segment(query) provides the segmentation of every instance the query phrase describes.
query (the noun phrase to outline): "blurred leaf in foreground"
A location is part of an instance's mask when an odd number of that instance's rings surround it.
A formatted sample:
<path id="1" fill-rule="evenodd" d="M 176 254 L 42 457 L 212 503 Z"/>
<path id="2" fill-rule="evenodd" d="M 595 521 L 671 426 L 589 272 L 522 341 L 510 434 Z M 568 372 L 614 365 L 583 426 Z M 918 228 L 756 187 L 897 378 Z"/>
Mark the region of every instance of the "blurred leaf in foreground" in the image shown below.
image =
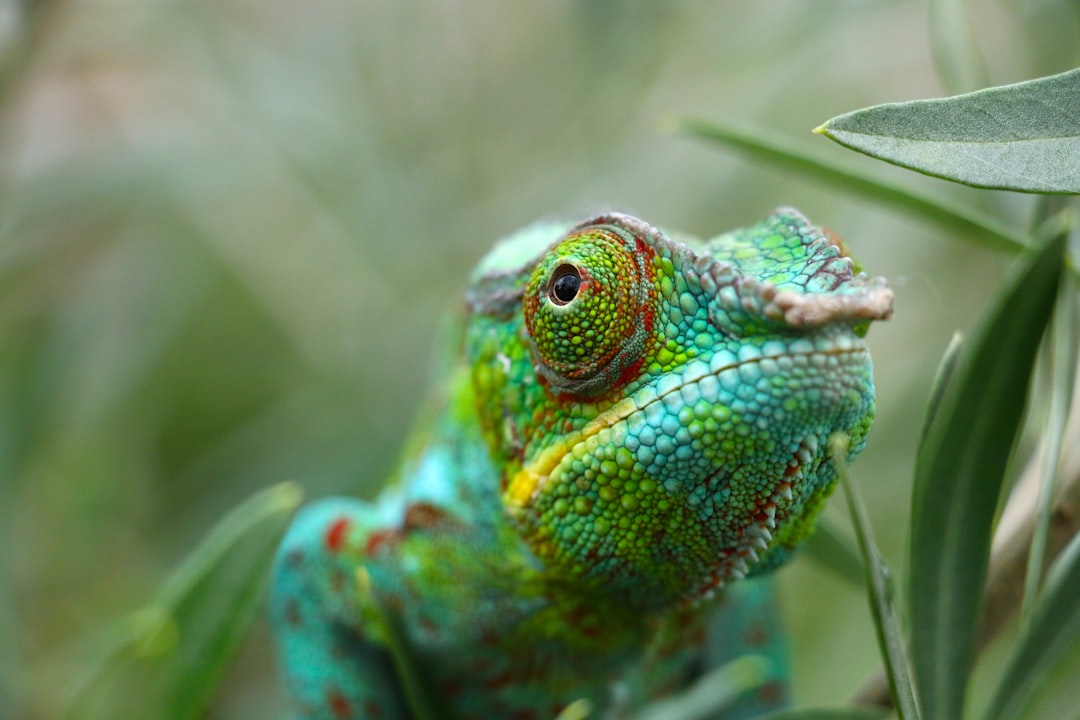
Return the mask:
<path id="1" fill-rule="evenodd" d="M 835 117 L 815 130 L 846 147 L 922 173 L 978 187 L 1044 193 L 1080 194 L 1080 68 L 1058 75 L 947 98 L 879 105 Z"/>
<path id="2" fill-rule="evenodd" d="M 285 483 L 263 490 L 225 517 L 166 582 L 155 601 L 135 613 L 111 640 L 101 657 L 90 669 L 77 691 L 65 718 L 71 720 L 130 717 L 189 720 L 203 716 L 206 707 L 248 627 L 259 610 L 271 560 L 284 529 L 303 496 L 297 484 Z"/>
<path id="3" fill-rule="evenodd" d="M 771 664 L 768 658 L 752 655 L 747 655 L 738 658 L 707 673 L 681 694 L 652 702 L 636 715 L 637 720 L 699 720 L 715 716 L 716 712 L 730 705 L 746 692 L 766 682 L 772 673 Z"/>
<path id="4" fill-rule="evenodd" d="M 1065 236 L 1059 235 L 1025 258 L 1021 269 L 998 296 L 996 305 L 963 355 L 920 448 L 913 491 L 910 569 L 912 661 L 924 716 L 929 719 L 960 718 L 972 663 L 990 548 L 991 530 L 1007 463 L 1022 418 L 1035 355 L 1053 307 L 1062 266 Z"/>
<path id="5" fill-rule="evenodd" d="M 799 708 L 782 710 L 762 716 L 759 720 L 886 720 L 890 715 L 886 710 L 879 708 Z"/>
<path id="6" fill-rule="evenodd" d="M 995 699 L 988 707 L 987 720 L 1009 720 L 1024 716 L 1023 712 L 1034 697 L 1050 685 L 1048 679 L 1060 675 L 1073 664 L 1080 648 L 1080 534 L 1074 538 L 1055 564 L 1044 595 L 1035 609 L 1035 614 L 1030 630 L 1022 637 L 1019 645 L 1011 655 L 1003 679 L 999 682 Z M 1075 697 L 1075 675 L 1066 690 Z"/>

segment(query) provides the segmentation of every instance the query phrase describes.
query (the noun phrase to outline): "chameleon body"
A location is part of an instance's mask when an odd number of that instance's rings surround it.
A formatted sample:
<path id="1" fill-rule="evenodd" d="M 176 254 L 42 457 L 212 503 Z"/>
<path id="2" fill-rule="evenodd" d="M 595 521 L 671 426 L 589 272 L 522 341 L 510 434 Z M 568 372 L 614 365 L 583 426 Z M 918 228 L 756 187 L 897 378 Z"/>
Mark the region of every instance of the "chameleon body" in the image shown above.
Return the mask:
<path id="1" fill-rule="evenodd" d="M 871 361 L 862 337 L 870 321 L 891 315 L 892 294 L 883 281 L 858 273 L 838 241 L 788 208 L 759 223 L 704 242 L 672 238 L 638 219 L 612 212 L 578 224 L 533 225 L 501 241 L 478 265 L 465 294 L 463 320 L 454 335 L 440 388 L 415 433 L 397 475 L 375 502 L 323 499 L 301 511 L 276 557 L 271 599 L 272 618 L 297 718 L 324 720 L 411 717 L 388 643 L 396 636 L 438 718 L 553 718 L 574 700 L 588 699 L 595 717 L 627 717 L 644 703 L 683 689 L 705 670 L 748 651 L 774 659 L 774 679 L 722 717 L 744 717 L 782 702 L 782 649 L 775 636 L 767 580 L 755 579 L 781 564 L 806 534 L 836 480 L 829 437 L 844 432 L 852 455 L 861 451 L 875 411 Z"/>

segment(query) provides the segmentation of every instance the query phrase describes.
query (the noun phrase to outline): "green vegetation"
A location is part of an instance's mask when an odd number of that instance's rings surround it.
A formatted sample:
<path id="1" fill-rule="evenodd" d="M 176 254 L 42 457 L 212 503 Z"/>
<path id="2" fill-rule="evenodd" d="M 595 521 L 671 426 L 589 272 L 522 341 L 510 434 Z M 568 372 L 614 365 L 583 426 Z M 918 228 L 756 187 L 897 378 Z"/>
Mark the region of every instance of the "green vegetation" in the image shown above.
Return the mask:
<path id="1" fill-rule="evenodd" d="M 870 273 L 886 275 L 897 291 L 897 317 L 872 329 L 880 412 L 868 449 L 850 471 L 852 521 L 839 497 L 829 506 L 826 532 L 780 576 L 792 643 L 796 704 L 783 718 L 874 718 L 883 712 L 850 705 L 884 696 L 864 683 L 872 668 L 885 667 L 902 716 L 932 720 L 1079 717 L 1080 543 L 1053 513 L 1063 492 L 1078 506 L 1080 426 L 1067 424 L 1077 364 L 1075 193 L 1080 193 L 1080 72 L 1080 7 L 1065 0 L 939 0 L 923 3 L 780 0 L 768 3 L 385 3 L 167 2 L 151 4 L 23 1 L 0 21 L 0 712 L 4 720 L 111 717 L 281 717 L 281 703 L 259 601 L 269 553 L 299 499 L 334 493 L 369 495 L 381 484 L 435 369 L 433 337 L 476 260 L 496 237 L 532 220 L 615 205 L 665 227 L 712 235 L 790 203 L 839 233 Z M 756 674 L 738 665 L 710 678 L 717 703 Z M 662 710 L 684 718 L 701 711 L 702 687 Z M 810 133 L 813 128 L 837 142 L 929 177 L 861 157 Z M 1024 511 L 1001 509 L 1017 485 Z M 857 581 L 862 556 L 873 604 Z M 990 552 L 994 528 L 1007 540 Z"/>

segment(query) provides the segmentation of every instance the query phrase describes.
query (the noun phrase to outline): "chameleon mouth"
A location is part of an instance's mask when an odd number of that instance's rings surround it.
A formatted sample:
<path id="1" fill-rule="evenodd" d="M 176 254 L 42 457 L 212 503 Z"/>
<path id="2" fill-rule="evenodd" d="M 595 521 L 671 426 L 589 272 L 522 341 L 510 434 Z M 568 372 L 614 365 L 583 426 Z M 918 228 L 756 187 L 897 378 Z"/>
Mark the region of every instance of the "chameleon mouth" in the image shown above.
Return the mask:
<path id="1" fill-rule="evenodd" d="M 799 367 L 826 373 L 842 372 L 844 367 L 856 367 L 869 363 L 869 352 L 860 340 L 847 333 L 813 340 L 807 339 L 768 342 L 760 348 L 743 347 L 738 357 L 727 351 L 715 354 L 709 362 L 693 359 L 681 373 L 666 376 L 654 385 L 646 386 L 616 403 L 582 428 L 542 451 L 514 475 L 507 487 L 505 495 L 508 507 L 515 513 L 522 511 L 544 487 L 552 474 L 568 456 L 589 451 L 594 441 L 599 446 L 599 435 L 605 431 L 613 431 L 622 424 L 626 433 L 631 433 L 632 418 L 639 415 L 642 424 L 648 424 L 651 414 L 667 410 L 674 413 L 702 399 L 719 405 L 721 392 L 731 394 L 746 381 L 742 376 L 743 371 L 753 369 L 759 377 L 793 372 Z M 762 529 L 770 533 L 773 528 L 763 521 Z"/>

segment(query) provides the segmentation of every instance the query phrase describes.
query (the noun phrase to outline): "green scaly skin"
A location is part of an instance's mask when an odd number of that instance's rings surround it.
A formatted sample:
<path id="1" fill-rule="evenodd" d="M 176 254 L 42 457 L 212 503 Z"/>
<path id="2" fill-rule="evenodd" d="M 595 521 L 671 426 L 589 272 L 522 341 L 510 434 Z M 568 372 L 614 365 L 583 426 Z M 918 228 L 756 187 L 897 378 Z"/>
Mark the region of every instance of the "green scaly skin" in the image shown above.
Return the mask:
<path id="1" fill-rule="evenodd" d="M 454 339 L 445 382 L 415 435 L 398 476 L 374 503 L 343 499 L 322 500 L 301 512 L 277 554 L 271 612 L 297 717 L 321 720 L 410 716 L 387 650 L 386 612 L 401 629 L 440 718 L 551 718 L 576 699 L 588 698 L 597 717 L 625 717 L 645 702 L 680 690 L 705 670 L 748 651 L 773 659 L 774 679 L 722 717 L 747 717 L 783 702 L 783 661 L 766 583 L 747 579 L 778 567 L 807 533 L 835 482 L 829 438 L 845 432 L 852 456 L 862 449 L 875 411 L 871 364 L 862 336 L 871 321 L 891 315 L 892 294 L 883 281 L 857 274 L 838 242 L 786 208 L 760 223 L 710 240 L 676 242 L 640 220 L 613 212 L 577 225 L 540 224 L 505 239 L 481 261 L 466 292 L 464 321 Z"/>

